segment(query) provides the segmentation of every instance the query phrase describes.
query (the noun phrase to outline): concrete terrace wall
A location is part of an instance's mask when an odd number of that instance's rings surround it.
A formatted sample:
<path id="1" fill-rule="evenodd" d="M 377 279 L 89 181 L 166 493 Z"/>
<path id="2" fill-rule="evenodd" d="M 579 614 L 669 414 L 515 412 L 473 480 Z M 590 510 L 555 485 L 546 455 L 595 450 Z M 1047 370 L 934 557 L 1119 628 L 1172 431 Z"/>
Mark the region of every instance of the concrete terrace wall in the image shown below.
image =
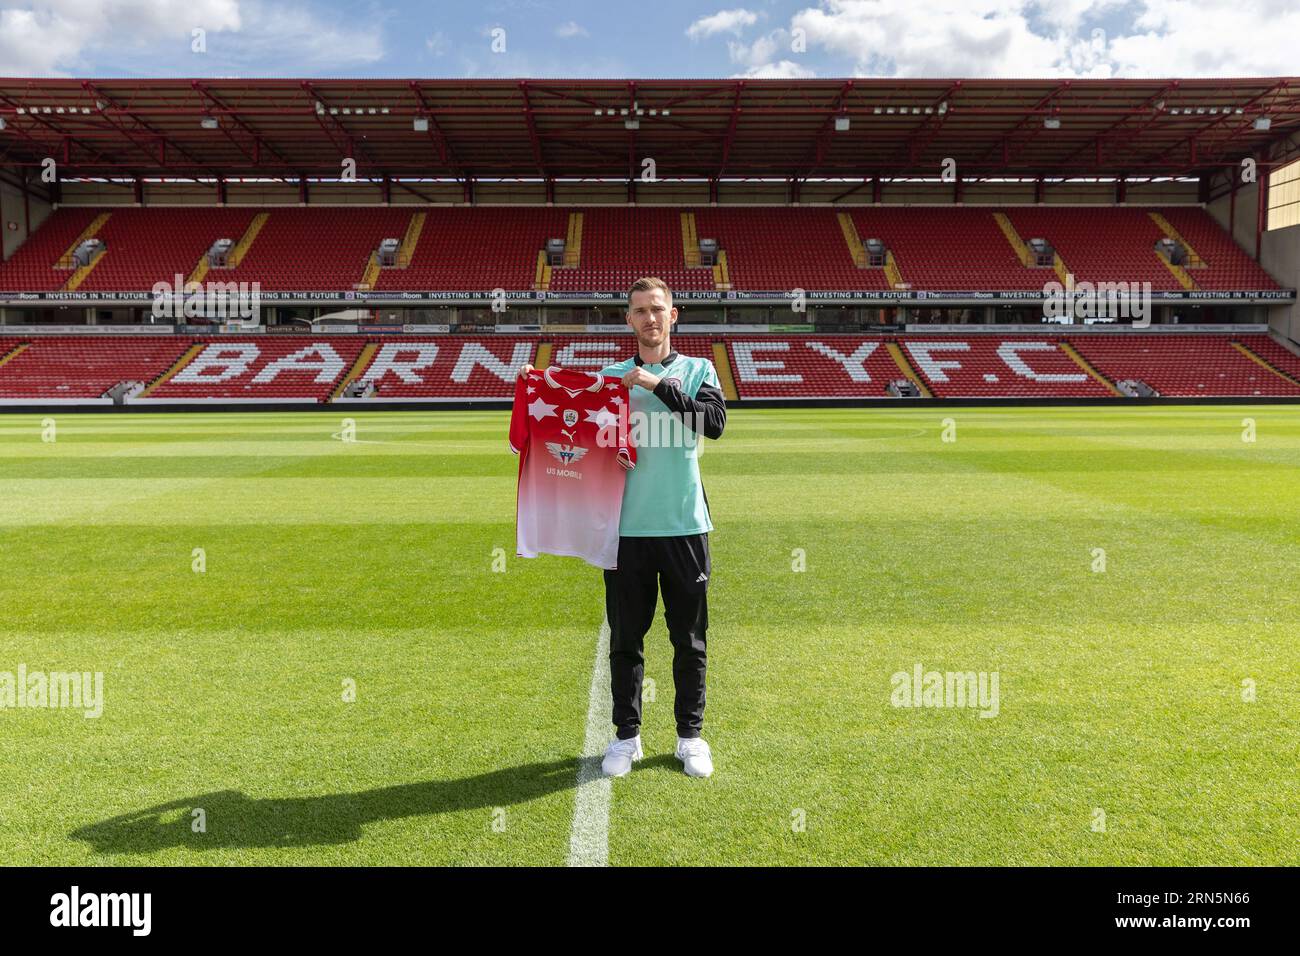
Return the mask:
<path id="1" fill-rule="evenodd" d="M 52 211 L 51 205 L 34 195 L 29 194 L 25 204 L 22 190 L 0 181 L 0 249 L 3 259 L 7 260 L 20 245 L 25 242 L 29 234 L 40 226 Z"/>
<path id="2" fill-rule="evenodd" d="M 1260 245 L 1260 264 L 1285 288 L 1300 288 L 1300 225 L 1287 228 L 1263 232 Z M 1237 191 L 1234 212 L 1230 196 L 1220 197 L 1206 206 L 1207 210 L 1225 230 L 1231 229 L 1235 241 L 1250 255 L 1254 256 L 1257 215 L 1258 184 L 1245 184 Z M 1268 320 L 1273 330 L 1295 342 L 1300 342 L 1300 309 L 1295 305 L 1271 307 L 1267 309 Z"/>
<path id="3" fill-rule="evenodd" d="M 1287 288 L 1300 288 L 1300 225 L 1264 232 L 1262 242 L 1261 265 Z M 1276 332 L 1300 344 L 1300 308 L 1294 304 L 1269 308 L 1269 324 Z"/>

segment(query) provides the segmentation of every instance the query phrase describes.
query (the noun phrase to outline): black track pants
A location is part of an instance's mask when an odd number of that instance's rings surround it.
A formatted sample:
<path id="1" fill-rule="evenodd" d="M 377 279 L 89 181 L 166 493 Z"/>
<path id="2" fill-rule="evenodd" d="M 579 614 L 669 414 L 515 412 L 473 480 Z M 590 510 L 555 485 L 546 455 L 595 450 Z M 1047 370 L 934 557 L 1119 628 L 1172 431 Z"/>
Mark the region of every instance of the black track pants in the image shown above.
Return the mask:
<path id="1" fill-rule="evenodd" d="M 707 533 L 673 537 L 620 537 L 617 570 L 605 570 L 606 613 L 610 628 L 610 660 L 613 719 L 619 739 L 631 738 L 640 732 L 644 671 L 643 640 L 653 621 L 658 595 L 662 590 L 667 627 L 674 650 L 675 718 L 679 737 L 700 737 L 705 703 L 707 589 L 711 568 Z"/>

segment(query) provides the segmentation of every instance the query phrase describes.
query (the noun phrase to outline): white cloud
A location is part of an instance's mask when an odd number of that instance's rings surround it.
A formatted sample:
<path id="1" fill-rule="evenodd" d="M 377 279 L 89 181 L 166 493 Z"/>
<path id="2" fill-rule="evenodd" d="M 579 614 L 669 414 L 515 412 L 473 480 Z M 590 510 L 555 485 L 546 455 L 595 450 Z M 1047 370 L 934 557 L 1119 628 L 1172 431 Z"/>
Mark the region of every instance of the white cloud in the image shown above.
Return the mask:
<path id="1" fill-rule="evenodd" d="M 340 68 L 379 61 L 384 54 L 381 30 L 374 17 L 361 9 L 353 8 L 329 19 L 300 4 L 284 5 L 241 0 L 241 6 L 246 12 L 246 26 L 231 38 L 231 59 L 252 75 L 274 63 L 277 72 L 295 74 L 316 71 L 337 72 Z M 215 52 L 210 40 L 209 53 Z"/>
<path id="2" fill-rule="evenodd" d="M 757 66 L 753 66 L 741 73 L 733 74 L 733 78 L 778 78 L 782 79 L 815 77 L 816 73 L 808 67 L 789 60 L 784 59 L 777 62 L 768 62 Z"/>
<path id="3" fill-rule="evenodd" d="M 734 63 L 742 63 L 752 66 L 760 65 L 771 60 L 778 49 L 778 38 L 785 31 L 773 31 L 773 33 L 765 35 L 759 37 L 750 44 L 738 41 L 728 41 L 728 50 L 730 59 Z"/>
<path id="4" fill-rule="evenodd" d="M 738 36 L 744 28 L 754 25 L 758 19 L 758 15 L 744 8 L 729 9 L 695 20 L 686 30 L 686 35 L 694 41 L 721 33 L 731 33 Z"/>
<path id="5" fill-rule="evenodd" d="M 588 31 L 580 25 L 573 21 L 569 21 L 556 28 L 555 35 L 562 39 L 567 39 L 575 37 L 589 37 Z"/>
<path id="6" fill-rule="evenodd" d="M 780 58 L 784 55 L 793 55 L 790 32 L 779 28 L 757 38 L 749 44 L 739 41 L 728 41 L 728 52 L 732 63 L 743 67 L 743 71 L 732 74 L 732 78 L 800 78 L 817 76 L 816 72 L 809 66 L 791 59 Z"/>
<path id="7" fill-rule="evenodd" d="M 279 4 L 253 0 L 21 0 L 0 10 L 0 70 L 9 75 L 52 76 L 91 72 L 165 75 L 176 72 L 208 76 L 241 72 L 259 75 L 324 70 L 377 61 L 384 55 L 378 16 L 355 10 L 345 16 L 319 13 L 304 4 Z M 206 30 L 206 54 L 191 51 L 192 30 Z"/>
<path id="8" fill-rule="evenodd" d="M 1021 76 L 1054 75 L 1063 50 L 1056 39 L 1032 33 L 1022 11 L 1029 4 L 1008 0 L 831 0 L 821 8 L 804 10 L 794 16 L 793 26 L 806 30 L 809 46 L 818 45 L 833 53 L 854 58 L 854 73 L 908 76 Z"/>
<path id="9" fill-rule="evenodd" d="M 1295 37 L 1300 36 L 1300 8 L 1288 0 L 823 0 L 820 6 L 802 9 L 791 18 L 791 29 L 805 29 L 810 47 L 851 60 L 856 75 L 1014 77 L 1107 77 L 1288 75 L 1295 71 Z"/>
<path id="10" fill-rule="evenodd" d="M 1300 33 L 1300 8 L 1291 2 L 1270 0 L 1200 0 L 1194 3 L 1183 0 L 1145 0 L 1143 14 L 1136 19 L 1137 33 L 1113 36 L 1108 50 L 1118 76 L 1282 76 L 1295 74 L 1297 40 Z"/>
<path id="11" fill-rule="evenodd" d="M 6 74 L 43 76 L 66 73 L 86 64 L 85 53 L 97 47 L 138 48 L 170 39 L 188 52 L 193 28 L 202 27 L 210 33 L 242 27 L 238 0 L 54 0 L 39 0 L 0 8 L 0 67 Z"/>
<path id="12" fill-rule="evenodd" d="M 445 34 L 440 31 L 436 31 L 427 38 L 426 37 L 425 45 L 428 52 L 435 57 L 440 57 L 446 54 L 449 50 L 449 41 Z"/>

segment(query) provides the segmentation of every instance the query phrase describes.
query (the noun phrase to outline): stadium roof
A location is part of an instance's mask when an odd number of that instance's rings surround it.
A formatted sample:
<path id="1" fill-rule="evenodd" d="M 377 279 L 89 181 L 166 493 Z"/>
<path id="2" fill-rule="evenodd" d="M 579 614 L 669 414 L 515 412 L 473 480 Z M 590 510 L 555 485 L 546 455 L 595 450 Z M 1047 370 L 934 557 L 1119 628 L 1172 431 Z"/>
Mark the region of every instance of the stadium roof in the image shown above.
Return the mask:
<path id="1" fill-rule="evenodd" d="M 945 157 L 954 159 L 962 178 L 1001 176 L 1127 176 L 1200 175 L 1239 165 L 1241 159 L 1282 143 L 1300 131 L 1300 77 L 1277 78 L 1128 80 L 786 79 L 669 80 L 533 79 L 312 80 L 302 79 L 0 79 L 0 166 L 36 167 L 52 156 L 67 177 L 338 177 L 344 156 L 356 159 L 358 178 L 637 178 L 645 158 L 653 158 L 657 178 L 783 178 L 936 176 Z"/>

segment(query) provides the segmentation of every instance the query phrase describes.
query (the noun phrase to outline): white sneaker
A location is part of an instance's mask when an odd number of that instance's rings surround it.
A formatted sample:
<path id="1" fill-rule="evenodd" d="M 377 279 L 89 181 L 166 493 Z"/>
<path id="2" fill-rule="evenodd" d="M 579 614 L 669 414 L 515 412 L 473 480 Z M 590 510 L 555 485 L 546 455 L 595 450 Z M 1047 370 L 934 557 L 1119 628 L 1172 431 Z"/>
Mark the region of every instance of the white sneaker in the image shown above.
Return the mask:
<path id="1" fill-rule="evenodd" d="M 683 762 L 685 772 L 688 776 L 697 777 L 709 777 L 713 772 L 713 765 L 709 745 L 701 738 L 678 738 L 675 754 L 677 758 Z"/>
<path id="2" fill-rule="evenodd" d="M 602 763 L 602 771 L 606 776 L 615 777 L 621 777 L 627 774 L 630 770 L 634 761 L 643 757 L 643 753 L 640 736 L 637 736 L 626 740 L 616 739 L 609 745 Z"/>

